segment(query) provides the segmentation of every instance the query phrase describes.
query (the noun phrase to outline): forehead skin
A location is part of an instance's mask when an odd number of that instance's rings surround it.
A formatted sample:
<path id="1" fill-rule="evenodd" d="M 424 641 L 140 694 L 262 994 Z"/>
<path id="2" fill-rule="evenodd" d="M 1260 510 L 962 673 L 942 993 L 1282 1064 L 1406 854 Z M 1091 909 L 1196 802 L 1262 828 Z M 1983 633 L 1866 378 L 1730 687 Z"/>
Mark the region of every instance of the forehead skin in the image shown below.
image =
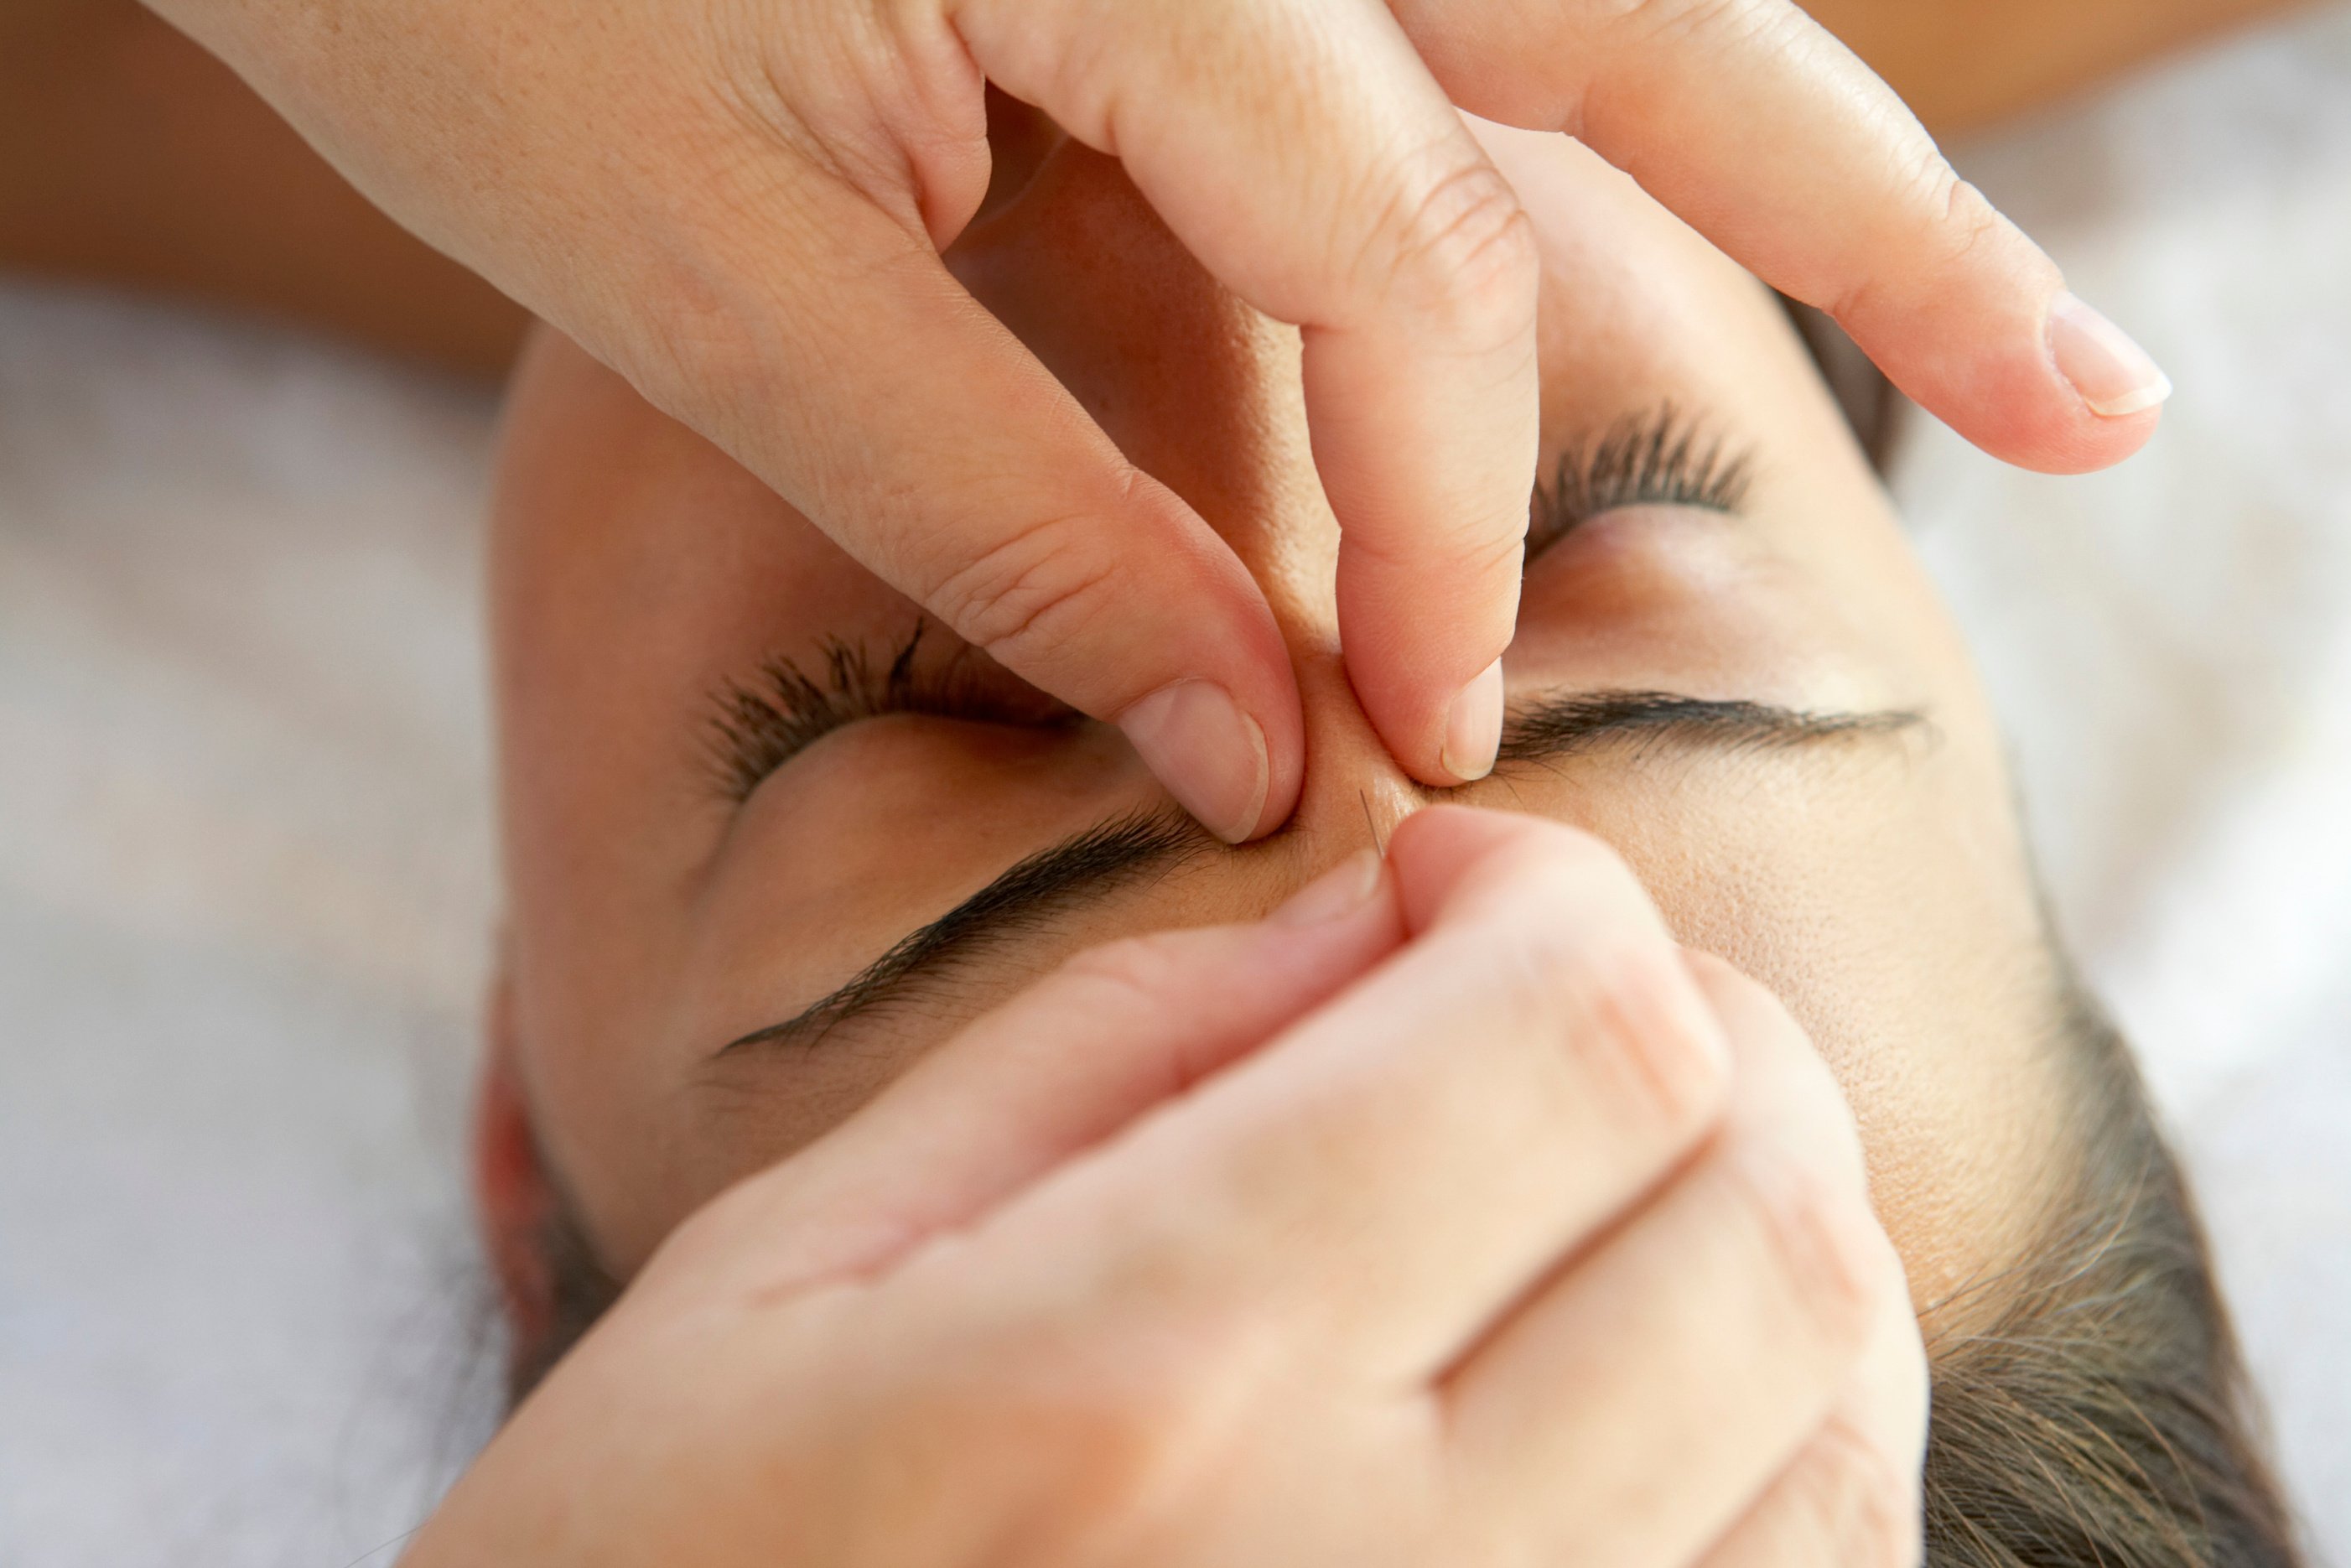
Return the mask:
<path id="1" fill-rule="evenodd" d="M 1193 503 L 1257 575 L 1290 643 L 1310 726 L 1306 791 L 1293 822 L 1262 845 L 1213 850 L 987 951 L 807 1050 L 716 1054 L 727 1041 L 792 1015 L 1019 861 L 1104 819 L 1167 803 L 1113 730 L 1097 724 L 1033 727 L 897 716 L 841 728 L 783 766 L 738 806 L 717 784 L 708 747 L 716 694 L 776 656 L 808 662 L 836 640 L 887 656 L 918 613 L 747 475 L 559 339 L 543 334 L 516 382 L 497 487 L 492 583 L 507 886 L 510 1044 L 546 1146 L 610 1266 L 625 1276 L 679 1219 L 726 1185 L 818 1137 L 957 1024 L 1079 947 L 1130 931 L 1252 916 L 1429 798 L 1387 759 L 1353 702 L 1339 659 L 1331 587 L 1338 532 L 1312 473 L 1294 334 L 1224 296 L 1170 240 L 1110 162 L 1065 147 L 951 254 L 959 277 L 1053 369 L 1129 455 Z M 1685 943 L 1722 954 L 1782 996 L 1835 1070 L 1862 1126 L 1876 1199 L 1923 1307 L 2006 1257 L 2032 1207 L 2053 1095 L 2039 1044 L 2040 929 L 1990 720 L 1961 647 L 1785 320 L 1764 291 L 1617 175 L 1563 140 L 1494 133 L 1489 142 L 1530 204 L 1546 259 L 1541 346 L 1546 459 L 1667 402 L 1755 461 L 1743 517 L 1652 505 L 1594 518 L 1531 564 L 1508 678 L 1516 705 L 1572 692 L 1662 691 L 1819 711 L 1916 709 L 1928 723 L 1902 736 L 1734 751 L 1619 741 L 1568 760 L 1507 768 L 1455 799 L 1560 817 L 1604 837 L 1627 858 Z"/>

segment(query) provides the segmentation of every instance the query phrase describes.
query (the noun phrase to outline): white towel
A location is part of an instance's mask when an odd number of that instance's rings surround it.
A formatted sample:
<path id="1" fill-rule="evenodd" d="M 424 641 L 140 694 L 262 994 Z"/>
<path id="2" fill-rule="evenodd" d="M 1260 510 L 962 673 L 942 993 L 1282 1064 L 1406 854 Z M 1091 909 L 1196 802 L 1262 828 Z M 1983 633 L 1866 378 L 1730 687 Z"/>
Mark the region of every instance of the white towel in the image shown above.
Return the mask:
<path id="1" fill-rule="evenodd" d="M 488 1364 L 467 1350 L 487 1323 L 462 1207 L 458 1129 L 493 898 L 476 563 L 490 403 L 292 338 L 94 297 L 19 288 L 0 292 L 0 1563 L 15 1568 L 346 1563 L 413 1525 L 446 1469 L 483 1431 Z"/>

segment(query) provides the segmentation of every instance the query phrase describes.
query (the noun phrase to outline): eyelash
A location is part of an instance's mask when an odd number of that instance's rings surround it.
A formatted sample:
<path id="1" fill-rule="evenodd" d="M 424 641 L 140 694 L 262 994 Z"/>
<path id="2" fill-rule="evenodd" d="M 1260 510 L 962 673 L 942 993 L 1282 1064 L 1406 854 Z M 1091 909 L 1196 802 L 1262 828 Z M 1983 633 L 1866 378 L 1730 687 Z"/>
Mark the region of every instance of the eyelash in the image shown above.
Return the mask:
<path id="1" fill-rule="evenodd" d="M 1024 703 L 1008 699 L 1000 684 L 984 679 L 960 653 L 925 664 L 916 663 L 925 628 L 919 623 L 883 661 L 874 659 L 871 645 L 831 639 L 823 643 L 821 666 L 813 673 L 789 659 L 773 658 L 763 664 L 753 686 L 728 681 L 719 690 L 711 727 L 711 763 L 726 798 L 739 805 L 789 758 L 834 730 L 865 718 L 904 714 L 1036 727 L 1077 717 L 1041 698 Z"/>
<path id="2" fill-rule="evenodd" d="M 925 664 L 916 662 L 925 630 L 920 624 L 879 662 L 869 644 L 829 639 L 814 673 L 790 659 L 768 659 L 750 686 L 729 680 L 717 690 L 709 757 L 719 789 L 737 806 L 791 757 L 836 729 L 865 718 L 904 714 L 1028 726 L 1076 722 L 1078 716 L 1040 698 L 1025 705 L 1009 699 L 1002 684 L 982 679 L 960 654 Z M 1742 507 L 1753 476 L 1750 455 L 1730 450 L 1667 404 L 1647 414 L 1633 416 L 1560 455 L 1548 481 L 1538 481 L 1531 501 L 1526 559 L 1531 561 L 1577 527 L 1609 511 L 1635 506 L 1666 504 L 1733 514 Z"/>
<path id="3" fill-rule="evenodd" d="M 1526 556 L 1529 562 L 1581 525 L 1612 510 L 1646 505 L 1679 506 L 1731 514 L 1742 508 L 1753 480 L 1752 454 L 1731 449 L 1668 403 L 1649 413 L 1625 418 L 1597 438 L 1585 440 L 1562 453 L 1547 480 L 1539 479 L 1533 495 Z"/>

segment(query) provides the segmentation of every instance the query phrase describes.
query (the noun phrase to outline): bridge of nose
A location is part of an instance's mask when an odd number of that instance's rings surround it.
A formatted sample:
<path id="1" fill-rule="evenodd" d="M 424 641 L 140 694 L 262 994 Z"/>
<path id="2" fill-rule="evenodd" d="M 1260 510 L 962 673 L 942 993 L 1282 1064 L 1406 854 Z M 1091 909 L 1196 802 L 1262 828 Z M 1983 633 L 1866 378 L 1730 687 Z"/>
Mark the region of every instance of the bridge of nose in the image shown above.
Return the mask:
<path id="1" fill-rule="evenodd" d="M 949 258 L 973 294 L 1024 342 L 1131 460 L 1186 499 L 1266 582 L 1279 612 L 1328 626 L 1337 530 L 1313 465 L 1303 401 L 1298 332 L 1259 314 L 1213 279 L 1164 225 L 1114 161 L 1070 142 L 1051 153 L 1022 193 L 959 241 Z"/>
<path id="2" fill-rule="evenodd" d="M 1114 161 L 1071 142 L 1054 150 L 1019 194 L 976 226 L 950 257 L 966 283 L 1071 392 L 1130 460 L 1181 495 L 1238 553 L 1263 588 L 1291 647 L 1308 727 L 1304 793 L 1287 838 L 1302 848 L 1304 873 L 1385 835 L 1425 796 L 1386 753 L 1355 699 L 1340 656 L 1333 584 L 1339 530 L 1312 464 L 1296 330 L 1262 316 L 1218 285 L 1169 232 Z"/>

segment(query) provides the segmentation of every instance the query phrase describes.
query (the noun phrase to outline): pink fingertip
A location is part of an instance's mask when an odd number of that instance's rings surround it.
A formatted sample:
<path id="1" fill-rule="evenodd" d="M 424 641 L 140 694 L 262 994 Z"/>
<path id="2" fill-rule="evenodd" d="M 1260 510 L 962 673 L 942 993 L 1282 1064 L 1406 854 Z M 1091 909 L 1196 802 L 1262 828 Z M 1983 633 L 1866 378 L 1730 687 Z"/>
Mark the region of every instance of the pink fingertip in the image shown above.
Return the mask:
<path id="1" fill-rule="evenodd" d="M 2107 419 L 2126 418 L 2161 405 L 2173 394 L 2173 383 L 2149 354 L 2108 319 L 2069 292 L 2060 295 L 2051 308 L 2049 332 L 2050 347 L 2058 368 L 2095 413 Z"/>

